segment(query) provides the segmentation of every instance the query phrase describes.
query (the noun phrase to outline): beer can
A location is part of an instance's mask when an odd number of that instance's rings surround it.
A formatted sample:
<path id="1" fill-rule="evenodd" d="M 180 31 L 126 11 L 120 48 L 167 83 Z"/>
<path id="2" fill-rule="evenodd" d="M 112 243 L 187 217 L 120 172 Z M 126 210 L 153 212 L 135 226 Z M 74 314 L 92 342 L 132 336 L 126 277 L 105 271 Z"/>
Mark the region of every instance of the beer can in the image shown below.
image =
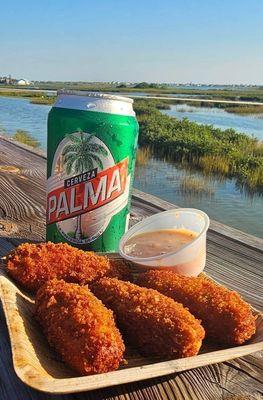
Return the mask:
<path id="1" fill-rule="evenodd" d="M 138 133 L 138 125 L 133 108 L 133 100 L 129 98 L 107 94 L 77 91 L 59 91 L 57 100 L 49 113 L 48 120 L 47 173 L 47 240 L 54 242 L 66 242 L 72 245 L 83 249 L 106 252 L 112 252 L 117 250 L 120 239 L 127 229 L 129 220 L 129 213 L 137 147 Z"/>

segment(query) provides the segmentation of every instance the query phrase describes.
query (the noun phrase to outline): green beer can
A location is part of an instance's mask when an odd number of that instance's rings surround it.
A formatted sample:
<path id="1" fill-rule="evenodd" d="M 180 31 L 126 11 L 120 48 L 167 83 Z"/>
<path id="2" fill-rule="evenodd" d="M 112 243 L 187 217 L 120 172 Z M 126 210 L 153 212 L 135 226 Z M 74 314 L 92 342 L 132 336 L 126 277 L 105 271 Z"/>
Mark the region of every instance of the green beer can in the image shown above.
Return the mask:
<path id="1" fill-rule="evenodd" d="M 134 100 L 128 98 L 106 94 L 71 91 L 60 91 L 56 102 L 48 115 L 47 200 L 47 240 L 54 242 L 66 242 L 74 246 L 87 250 L 112 252 L 117 250 L 119 242 L 128 227 L 131 196 L 135 164 L 138 135 L 138 125 L 132 105 Z"/>

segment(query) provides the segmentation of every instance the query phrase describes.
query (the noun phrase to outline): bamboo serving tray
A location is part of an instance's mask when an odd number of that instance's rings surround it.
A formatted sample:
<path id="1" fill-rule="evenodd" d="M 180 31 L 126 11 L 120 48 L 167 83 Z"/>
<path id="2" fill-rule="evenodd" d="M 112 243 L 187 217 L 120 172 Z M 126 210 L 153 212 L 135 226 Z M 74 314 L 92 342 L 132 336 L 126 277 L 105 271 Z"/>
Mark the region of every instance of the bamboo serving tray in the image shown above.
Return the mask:
<path id="1" fill-rule="evenodd" d="M 51 349 L 33 316 L 34 298 L 18 288 L 7 275 L 3 264 L 0 270 L 0 293 L 9 333 L 12 351 L 13 364 L 16 374 L 24 383 L 35 389 L 45 392 L 56 394 L 72 393 L 86 391 L 158 377 L 228 360 L 246 355 L 263 349 L 263 317 L 257 310 L 253 309 L 254 314 L 257 315 L 257 330 L 253 338 L 244 345 L 236 347 L 222 347 L 204 342 L 199 355 L 187 358 L 167 360 L 140 356 L 135 350 L 127 346 L 125 357 L 128 363 L 116 371 L 101 374 L 86 376 L 79 376 L 62 362 L 57 354 Z M 109 257 L 118 258 L 115 254 Z"/>

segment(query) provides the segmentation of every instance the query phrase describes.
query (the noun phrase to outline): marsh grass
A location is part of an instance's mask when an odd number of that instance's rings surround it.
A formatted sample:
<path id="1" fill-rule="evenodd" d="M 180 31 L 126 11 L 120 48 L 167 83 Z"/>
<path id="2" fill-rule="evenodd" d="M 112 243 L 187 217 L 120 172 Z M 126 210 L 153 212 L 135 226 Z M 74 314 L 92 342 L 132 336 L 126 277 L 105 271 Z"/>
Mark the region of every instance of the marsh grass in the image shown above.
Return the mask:
<path id="1" fill-rule="evenodd" d="M 236 132 L 234 129 L 221 130 L 210 125 L 200 125 L 185 118 L 180 120 L 161 113 L 159 110 L 162 106 L 158 100 L 158 109 L 155 103 L 150 100 L 135 100 L 135 108 L 140 126 L 140 131 L 139 142 L 141 146 L 151 146 L 154 156 L 169 162 L 176 162 L 185 167 L 188 165 L 193 168 L 202 170 L 207 175 L 216 175 L 218 179 L 227 177 L 236 178 L 239 186 L 243 190 L 247 190 L 249 194 L 254 193 L 263 194 L 263 143 L 245 134 Z"/>
<path id="2" fill-rule="evenodd" d="M 141 166 L 145 166 L 147 165 L 152 154 L 152 149 L 151 151 L 150 147 L 141 147 L 143 148 L 138 148 L 136 158 L 136 167 Z"/>
<path id="3" fill-rule="evenodd" d="M 208 155 L 197 158 L 192 162 L 196 163 L 204 172 L 204 173 L 210 175 L 211 173 L 215 173 L 221 175 L 228 175 L 230 168 L 229 161 L 226 157 L 215 155 Z"/>
<path id="4" fill-rule="evenodd" d="M 45 92 L 39 92 L 27 90 L 21 90 L 21 87 L 20 90 L 11 90 L 5 89 L 0 91 L 0 96 L 17 97 L 23 97 L 28 98 L 45 96 Z"/>
<path id="5" fill-rule="evenodd" d="M 259 105 L 255 105 L 251 104 L 253 105 L 230 105 L 222 107 L 223 108 L 228 112 L 230 113 L 234 113 L 242 115 L 247 114 L 249 115 L 254 114 L 263 114 L 263 106 Z"/>
<path id="6" fill-rule="evenodd" d="M 14 139 L 19 142 L 30 146 L 34 148 L 38 148 L 40 146 L 40 142 L 26 131 L 20 129 L 19 128 L 13 136 Z"/>
<path id="7" fill-rule="evenodd" d="M 169 87 L 168 85 L 148 84 L 146 82 L 142 82 L 132 87 L 124 85 L 116 85 L 108 83 L 98 82 L 99 83 L 77 82 L 60 82 L 37 82 L 36 85 L 41 90 L 54 90 L 63 89 L 78 90 L 101 91 L 122 92 L 124 91 L 128 93 L 137 92 L 147 93 L 156 96 L 184 94 L 186 97 L 193 94 L 197 96 L 201 99 L 207 99 L 251 101 L 251 105 L 236 104 L 236 105 L 217 103 L 219 104 L 202 102 L 186 102 L 188 104 L 203 107 L 217 107 L 225 109 L 230 112 L 242 114 L 260 113 L 262 112 L 259 108 L 263 108 L 263 106 L 259 106 L 253 105 L 253 101 L 263 102 L 263 87 L 254 87 L 234 90 L 232 89 L 209 89 L 205 90 L 196 88 L 181 88 Z M 21 90 L 21 87 L 17 86 L 13 86 L 12 89 L 19 89 L 19 91 L 11 90 L 9 86 L 2 86 L 1 89 L 0 95 L 5 96 L 30 97 L 40 97 L 46 93 L 44 92 L 35 92 L 27 88 L 27 90 Z M 176 101 L 168 100 L 168 104 L 176 104 Z"/>
<path id="8" fill-rule="evenodd" d="M 239 89 L 227 88 L 223 89 L 219 88 L 215 89 L 211 88 L 205 90 L 198 88 L 193 88 L 171 87 L 168 85 L 149 84 L 145 82 L 137 83 L 134 87 L 123 85 L 119 85 L 102 82 L 95 83 L 87 82 L 61 82 L 63 81 L 55 82 L 48 81 L 46 82 L 37 82 L 36 84 L 39 89 L 54 90 L 63 88 L 67 89 L 78 90 L 102 91 L 123 92 L 125 89 L 125 92 L 146 92 L 150 94 L 157 94 L 161 95 L 166 94 L 186 94 L 184 95 L 194 94 L 204 98 L 211 98 L 235 100 L 258 101 L 263 101 L 263 87 L 237 88 Z M 8 86 L 4 89 L 8 92 Z"/>
<path id="9" fill-rule="evenodd" d="M 56 97 L 51 96 L 53 97 L 41 96 L 43 97 L 36 97 L 31 100 L 30 101 L 31 104 L 48 105 L 50 105 L 54 104 Z"/>

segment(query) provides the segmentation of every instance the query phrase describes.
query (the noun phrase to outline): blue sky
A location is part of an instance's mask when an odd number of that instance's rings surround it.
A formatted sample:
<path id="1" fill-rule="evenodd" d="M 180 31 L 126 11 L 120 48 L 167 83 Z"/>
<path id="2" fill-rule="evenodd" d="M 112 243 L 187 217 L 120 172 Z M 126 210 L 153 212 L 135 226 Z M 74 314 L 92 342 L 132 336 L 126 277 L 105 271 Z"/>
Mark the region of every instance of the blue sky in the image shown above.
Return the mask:
<path id="1" fill-rule="evenodd" d="M 136 81 L 169 82 L 237 83 L 250 83 L 263 84 L 263 0 L 110 0 L 10 0 L 1 4 L 0 39 L 0 76 L 11 73 L 14 77 L 23 77 L 33 80 Z"/>

